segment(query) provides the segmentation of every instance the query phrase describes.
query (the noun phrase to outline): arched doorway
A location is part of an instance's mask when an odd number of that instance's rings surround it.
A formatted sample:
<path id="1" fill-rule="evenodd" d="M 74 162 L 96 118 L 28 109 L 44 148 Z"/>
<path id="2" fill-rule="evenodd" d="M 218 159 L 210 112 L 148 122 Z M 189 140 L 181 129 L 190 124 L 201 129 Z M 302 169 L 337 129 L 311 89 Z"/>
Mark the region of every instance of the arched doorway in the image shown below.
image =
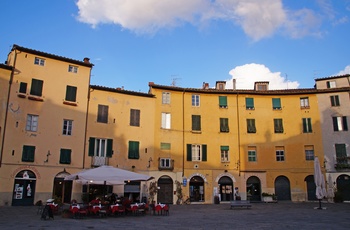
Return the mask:
<path id="1" fill-rule="evenodd" d="M 23 170 L 18 173 L 15 177 L 12 202 L 12 206 L 30 206 L 34 204 L 34 200 L 36 184 L 36 176 L 32 171 L 28 170 Z"/>
<path id="2" fill-rule="evenodd" d="M 173 202 L 173 179 L 168 176 L 163 176 L 159 178 L 157 183 L 159 188 L 157 194 L 157 201 L 161 203 L 170 204 L 174 203 Z"/>
<path id="3" fill-rule="evenodd" d="M 69 175 L 67 172 L 63 171 L 63 172 L 57 174 L 55 178 L 54 177 L 53 193 L 53 197 L 62 201 L 60 202 L 66 203 L 70 203 L 71 201 L 72 185 L 72 181 L 64 180 L 65 177 Z"/>
<path id="4" fill-rule="evenodd" d="M 204 190 L 204 181 L 202 177 L 198 176 L 195 176 L 191 178 L 189 183 L 189 187 L 190 201 L 193 202 L 204 202 Z"/>
<path id="5" fill-rule="evenodd" d="M 275 191 L 278 200 L 291 200 L 290 183 L 289 179 L 287 177 L 283 176 L 278 176 L 275 180 Z"/>
<path id="6" fill-rule="evenodd" d="M 314 176 L 312 175 L 310 175 L 306 177 L 304 181 L 306 182 L 307 192 L 307 200 L 312 201 L 313 201 L 317 200 L 316 193 L 316 186 L 314 180 Z"/>
<path id="7" fill-rule="evenodd" d="M 348 175 L 343 174 L 339 176 L 338 176 L 336 181 L 337 185 L 337 191 L 343 199 L 345 201 L 350 201 L 350 176 Z"/>
<path id="8" fill-rule="evenodd" d="M 220 189 L 220 193 L 221 201 L 228 201 L 233 200 L 233 182 L 231 178 L 227 176 L 222 176 L 218 182 Z"/>
<path id="9" fill-rule="evenodd" d="M 250 176 L 252 177 L 249 177 L 246 183 L 247 200 L 254 201 L 261 201 L 261 183 L 259 178 L 255 176 Z"/>

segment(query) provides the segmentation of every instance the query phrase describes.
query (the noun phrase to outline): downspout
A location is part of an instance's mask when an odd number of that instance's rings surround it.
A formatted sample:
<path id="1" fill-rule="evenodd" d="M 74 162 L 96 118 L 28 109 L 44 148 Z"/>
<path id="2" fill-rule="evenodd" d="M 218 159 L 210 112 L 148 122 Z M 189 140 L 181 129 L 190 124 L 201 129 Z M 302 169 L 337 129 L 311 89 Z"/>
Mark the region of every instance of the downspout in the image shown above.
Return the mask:
<path id="1" fill-rule="evenodd" d="M 238 92 L 236 96 L 237 112 L 237 122 L 238 138 L 237 136 L 238 140 L 238 159 L 237 166 L 239 173 L 239 177 L 241 174 L 241 165 L 240 161 L 241 157 L 241 152 L 240 135 L 240 125 L 239 127 L 240 122 L 239 122 L 240 120 L 239 111 L 238 98 L 239 94 Z"/>
<path id="2" fill-rule="evenodd" d="M 92 66 L 90 69 L 89 77 L 88 90 L 87 100 L 86 115 L 85 127 L 84 138 L 83 156 L 83 167 L 82 167 L 84 170 L 85 166 L 85 156 L 86 152 L 87 136 L 88 117 L 89 111 L 90 95 L 90 86 L 91 74 L 91 70 Z"/>
<path id="3" fill-rule="evenodd" d="M 17 54 L 15 49 L 14 51 L 15 54 L 14 59 L 14 63 L 12 68 L 10 77 L 9 81 L 9 85 L 7 98 L 6 105 L 4 121 L 3 132 L 1 147 L 0 156 L 0 168 L 2 165 L 2 159 L 4 148 L 5 136 L 6 132 L 7 120 L 9 104 L 11 89 L 12 84 L 13 80 L 16 63 Z"/>
<path id="4" fill-rule="evenodd" d="M 182 144 L 183 148 L 183 157 L 182 161 L 183 159 L 182 166 L 182 177 L 184 177 L 184 172 L 185 168 L 184 163 L 185 165 L 185 129 L 184 131 L 185 127 L 184 122 L 185 117 L 184 110 L 184 99 L 185 89 L 183 89 L 182 96 L 182 122 L 183 120 L 182 129 L 182 136 L 183 146 Z"/>

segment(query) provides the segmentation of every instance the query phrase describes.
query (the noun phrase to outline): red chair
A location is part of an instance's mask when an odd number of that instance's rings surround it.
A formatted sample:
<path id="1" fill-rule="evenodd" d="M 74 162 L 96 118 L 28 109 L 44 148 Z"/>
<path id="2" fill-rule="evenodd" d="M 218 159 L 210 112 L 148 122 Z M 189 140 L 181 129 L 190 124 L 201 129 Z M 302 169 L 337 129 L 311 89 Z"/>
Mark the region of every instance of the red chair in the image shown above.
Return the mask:
<path id="1" fill-rule="evenodd" d="M 169 205 L 166 204 L 163 208 L 164 214 L 165 215 L 169 215 Z"/>
<path id="2" fill-rule="evenodd" d="M 154 215 L 157 211 L 157 215 L 162 214 L 162 207 L 159 205 L 155 205 L 154 210 Z"/>

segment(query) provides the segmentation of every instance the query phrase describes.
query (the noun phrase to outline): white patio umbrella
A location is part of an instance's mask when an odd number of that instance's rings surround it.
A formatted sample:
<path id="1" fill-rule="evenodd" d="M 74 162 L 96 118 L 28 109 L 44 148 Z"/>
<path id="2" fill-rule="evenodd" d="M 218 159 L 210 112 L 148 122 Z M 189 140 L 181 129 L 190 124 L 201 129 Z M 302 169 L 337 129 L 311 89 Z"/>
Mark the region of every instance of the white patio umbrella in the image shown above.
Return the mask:
<path id="1" fill-rule="evenodd" d="M 326 192 L 325 183 L 324 177 L 321 170 L 320 163 L 318 157 L 315 157 L 314 162 L 314 180 L 316 187 L 316 196 L 319 201 L 319 207 L 316 209 L 322 209 L 321 204 L 321 200 L 326 196 Z"/>
<path id="2" fill-rule="evenodd" d="M 65 180 L 78 180 L 87 181 L 92 184 L 94 180 L 98 183 L 102 183 L 101 182 L 108 184 L 124 184 L 124 181 L 147 181 L 151 179 L 153 179 L 153 177 L 143 174 L 133 172 L 126 170 L 125 170 L 111 166 L 101 166 L 96 168 L 88 169 L 82 171 L 65 177 Z"/>

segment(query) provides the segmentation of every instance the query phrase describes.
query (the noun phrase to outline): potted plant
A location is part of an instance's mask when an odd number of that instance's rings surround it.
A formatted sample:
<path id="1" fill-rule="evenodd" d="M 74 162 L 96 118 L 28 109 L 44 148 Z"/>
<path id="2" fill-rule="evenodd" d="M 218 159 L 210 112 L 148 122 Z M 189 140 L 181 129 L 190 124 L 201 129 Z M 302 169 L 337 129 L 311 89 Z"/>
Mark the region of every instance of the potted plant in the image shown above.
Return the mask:
<path id="1" fill-rule="evenodd" d="M 183 196 L 181 184 L 180 182 L 176 180 L 175 182 L 176 186 L 176 193 L 177 199 L 176 203 L 177 205 L 181 204 L 181 203 Z"/>
<path id="2" fill-rule="evenodd" d="M 262 201 L 265 202 L 276 202 L 277 200 L 277 198 L 275 194 L 274 194 L 263 192 L 262 195 Z"/>
<path id="3" fill-rule="evenodd" d="M 149 188 L 149 198 L 151 202 L 149 203 L 153 204 L 155 195 L 157 194 L 158 189 L 157 182 L 155 181 L 153 182 L 151 182 Z"/>

